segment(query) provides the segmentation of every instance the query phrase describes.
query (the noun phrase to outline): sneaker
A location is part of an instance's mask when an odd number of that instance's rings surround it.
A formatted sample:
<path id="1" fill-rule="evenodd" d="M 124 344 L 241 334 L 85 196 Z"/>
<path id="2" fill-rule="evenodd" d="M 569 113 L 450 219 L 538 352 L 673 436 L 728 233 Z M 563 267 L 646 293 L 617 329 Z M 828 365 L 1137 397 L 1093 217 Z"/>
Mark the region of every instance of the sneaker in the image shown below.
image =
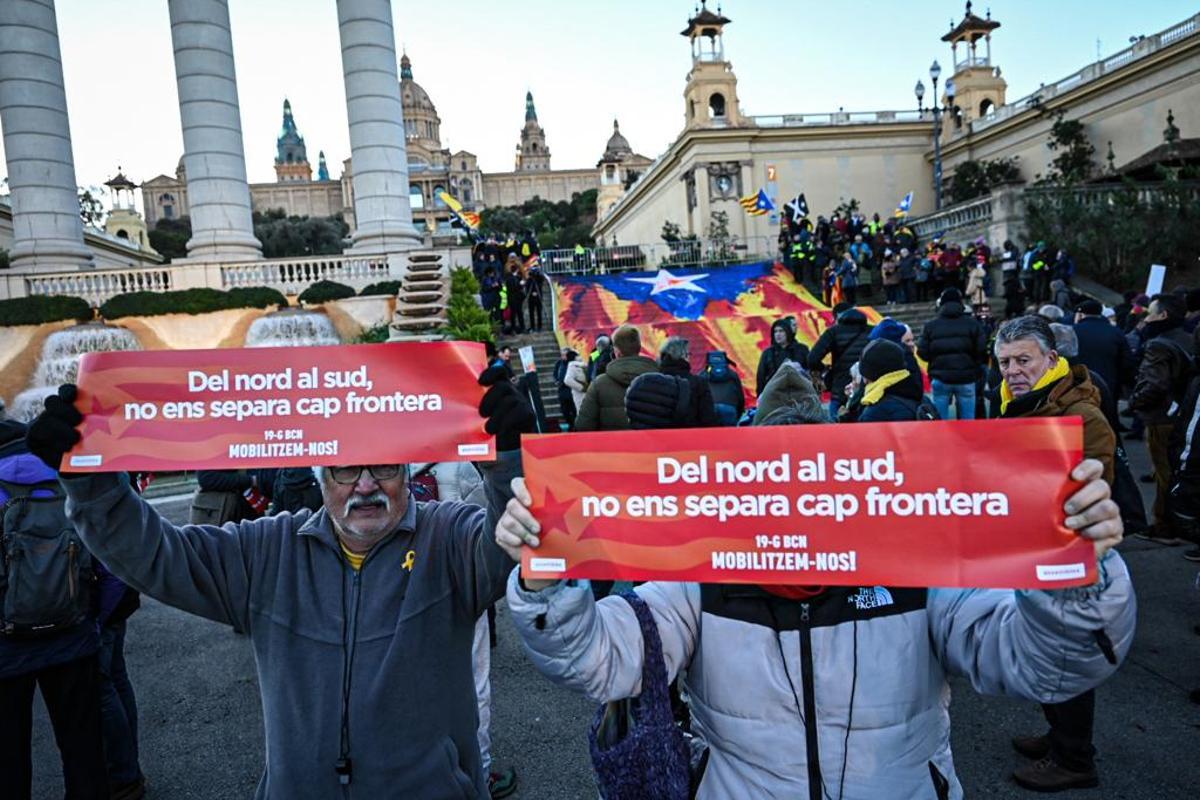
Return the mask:
<path id="1" fill-rule="evenodd" d="M 502 772 L 490 772 L 488 780 L 488 785 L 490 796 L 493 800 L 497 800 L 510 796 L 515 792 L 517 785 L 517 780 L 515 769 L 510 768 Z"/>
<path id="2" fill-rule="evenodd" d="M 1200 562 L 1200 546 L 1195 546 L 1182 553 L 1184 559 L 1193 562 Z"/>
<path id="3" fill-rule="evenodd" d="M 1084 772 L 1069 770 L 1057 764 L 1051 757 L 1047 757 L 1014 771 L 1013 778 L 1020 787 L 1041 792 L 1054 792 L 1079 788 L 1091 788 L 1099 785 L 1098 776 L 1094 767 Z"/>
<path id="4" fill-rule="evenodd" d="M 1034 761 L 1046 758 L 1050 752 L 1050 743 L 1047 735 L 1034 736 L 1013 737 L 1011 741 L 1014 750 L 1019 754 Z"/>

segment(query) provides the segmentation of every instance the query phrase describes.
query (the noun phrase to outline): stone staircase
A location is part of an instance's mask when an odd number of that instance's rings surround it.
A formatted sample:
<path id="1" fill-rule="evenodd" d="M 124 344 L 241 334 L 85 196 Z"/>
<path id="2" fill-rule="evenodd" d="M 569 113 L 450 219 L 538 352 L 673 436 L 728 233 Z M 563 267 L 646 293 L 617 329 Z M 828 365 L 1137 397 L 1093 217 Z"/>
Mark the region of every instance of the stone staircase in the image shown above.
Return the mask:
<path id="1" fill-rule="evenodd" d="M 395 312 L 392 319 L 389 341 L 436 341 L 444 338 L 440 331 L 447 323 L 446 311 L 449 294 L 449 272 L 441 253 L 414 251 L 407 254 L 407 265 L 402 278 Z"/>
<path id="2" fill-rule="evenodd" d="M 937 310 L 934 301 L 924 302 L 897 304 L 889 306 L 885 303 L 871 306 L 884 317 L 889 317 L 906 324 L 911 328 L 915 337 L 919 338 L 924 324 L 937 316 Z"/>
<path id="3" fill-rule="evenodd" d="M 556 334 L 553 330 L 552 306 L 549 291 L 543 294 L 543 319 L 545 323 L 542 332 L 517 335 L 501 336 L 497 342 L 498 346 L 510 346 L 513 350 L 513 361 L 512 366 L 514 373 L 521 374 L 523 369 L 518 349 L 525 346 L 532 346 L 540 391 L 546 416 L 552 427 L 555 420 L 561 419 L 562 413 L 558 397 L 557 387 L 554 382 L 554 369 L 560 358 L 561 348 Z"/>

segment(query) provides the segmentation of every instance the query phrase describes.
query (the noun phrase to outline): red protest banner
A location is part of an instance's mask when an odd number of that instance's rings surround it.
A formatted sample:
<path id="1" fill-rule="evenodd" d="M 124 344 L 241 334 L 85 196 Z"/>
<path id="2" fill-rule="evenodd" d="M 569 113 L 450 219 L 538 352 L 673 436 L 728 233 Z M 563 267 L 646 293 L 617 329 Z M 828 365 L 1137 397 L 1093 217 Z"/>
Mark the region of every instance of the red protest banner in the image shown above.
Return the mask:
<path id="1" fill-rule="evenodd" d="M 420 462 L 493 458 L 492 437 L 485 433 L 477 408 L 484 391 L 476 378 L 486 359 L 482 344 L 461 342 L 433 342 L 321 347 L 103 352 L 84 355 L 78 377 L 82 440 L 64 459 L 61 469 L 72 472 L 242 468 Z"/>
<path id="2" fill-rule="evenodd" d="M 935 422 L 664 430 L 534 436 L 523 437 L 524 467 L 535 516 L 543 526 L 540 548 L 523 552 L 522 573 L 527 577 L 783 584 L 1054 588 L 1094 583 L 1096 567 L 1093 545 L 1063 526 L 1062 502 L 1077 488 L 1068 473 L 1082 459 L 1082 421 L 1077 418 L 1033 418 L 971 422 Z"/>

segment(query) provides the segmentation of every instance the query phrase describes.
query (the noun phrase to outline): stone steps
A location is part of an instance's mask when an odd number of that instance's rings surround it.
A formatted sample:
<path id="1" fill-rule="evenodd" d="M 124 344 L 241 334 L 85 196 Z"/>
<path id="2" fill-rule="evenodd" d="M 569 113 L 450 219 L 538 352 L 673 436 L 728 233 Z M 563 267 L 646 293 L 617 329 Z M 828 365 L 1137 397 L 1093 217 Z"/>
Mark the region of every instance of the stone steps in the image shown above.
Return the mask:
<path id="1" fill-rule="evenodd" d="M 413 252 L 407 255 L 407 263 L 398 294 L 398 301 L 391 325 L 391 340 L 426 341 L 439 340 L 445 337 L 439 332 L 447 324 L 446 303 L 449 292 L 449 279 L 443 267 L 441 254 Z"/>

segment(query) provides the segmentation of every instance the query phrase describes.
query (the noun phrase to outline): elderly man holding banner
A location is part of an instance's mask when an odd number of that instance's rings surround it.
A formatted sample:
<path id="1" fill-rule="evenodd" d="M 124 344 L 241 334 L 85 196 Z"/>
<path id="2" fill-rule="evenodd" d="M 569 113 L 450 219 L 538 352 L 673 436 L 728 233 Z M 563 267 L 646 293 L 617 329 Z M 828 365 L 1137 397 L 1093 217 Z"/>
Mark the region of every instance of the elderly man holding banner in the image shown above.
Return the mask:
<path id="1" fill-rule="evenodd" d="M 477 618 L 502 595 L 513 561 L 494 541 L 494 523 L 508 498 L 510 479 L 519 472 L 518 434 L 532 428 L 533 412 L 509 381 L 492 368 L 479 378 L 488 388 L 479 409 L 496 441 L 498 461 L 484 468 L 489 509 L 457 502 L 415 503 L 408 490 L 406 465 L 389 463 L 317 468 L 325 508 L 218 526 L 172 526 L 113 473 L 60 475 L 68 497 L 68 515 L 90 551 L 133 587 L 165 603 L 248 633 L 257 662 L 266 737 L 266 764 L 256 798 L 489 798 L 487 778 L 481 771 L 471 647 Z M 28 433 L 29 449 L 56 470 L 80 438 L 75 386 L 62 386 Z"/>
<path id="2" fill-rule="evenodd" d="M 636 587 L 637 601 L 615 596 L 596 602 L 584 581 L 536 579 L 525 566 L 550 561 L 551 541 L 563 538 L 559 522 L 543 529 L 551 504 L 534 505 L 533 484 L 520 479 L 496 530 L 497 541 L 515 559 L 528 558 L 511 576 L 507 597 L 514 622 L 536 667 L 547 677 L 600 703 L 641 696 L 653 633 L 657 632 L 668 682 L 680 675 L 689 695 L 693 732 L 708 748 L 691 778 L 698 783 L 697 798 L 764 797 L 853 800 L 884 798 L 963 798 L 950 750 L 949 675 L 961 676 L 979 692 L 1054 703 L 1075 697 L 1109 677 L 1130 648 L 1135 626 L 1135 601 L 1127 567 L 1112 547 L 1122 539 L 1122 525 L 1099 461 L 1087 458 L 1069 473 L 1082 487 L 1064 494 L 1065 529 L 1094 544 L 1098 579 L 1093 585 L 1053 590 L 931 589 L 872 586 L 745 585 L 652 581 Z M 964 435 L 972 428 L 1002 426 L 993 422 L 923 422 L 846 428 L 847 435 L 866 436 L 865 428 L 899 439 L 905 429 Z M 876 538 L 919 537 L 912 527 L 932 524 L 924 519 L 892 522 L 868 521 Z M 786 364 L 763 392 L 761 403 L 807 379 Z M 815 415 L 798 410 L 772 413 L 768 424 L 812 424 Z M 697 520 L 700 538 L 720 537 L 728 526 Z M 645 448 L 664 450 L 675 432 L 664 431 Z M 590 520 L 585 547 L 601 536 L 602 520 Z M 841 522 L 826 528 L 834 538 L 855 534 Z M 526 471 L 534 475 L 533 445 L 526 445 Z M 839 431 L 829 430 L 805 440 L 833 441 Z M 580 469 L 603 470 L 595 452 Z M 787 438 L 786 430 L 774 429 L 761 440 Z M 686 520 L 669 529 L 683 537 Z M 741 432 L 749 449 L 752 430 Z"/>

